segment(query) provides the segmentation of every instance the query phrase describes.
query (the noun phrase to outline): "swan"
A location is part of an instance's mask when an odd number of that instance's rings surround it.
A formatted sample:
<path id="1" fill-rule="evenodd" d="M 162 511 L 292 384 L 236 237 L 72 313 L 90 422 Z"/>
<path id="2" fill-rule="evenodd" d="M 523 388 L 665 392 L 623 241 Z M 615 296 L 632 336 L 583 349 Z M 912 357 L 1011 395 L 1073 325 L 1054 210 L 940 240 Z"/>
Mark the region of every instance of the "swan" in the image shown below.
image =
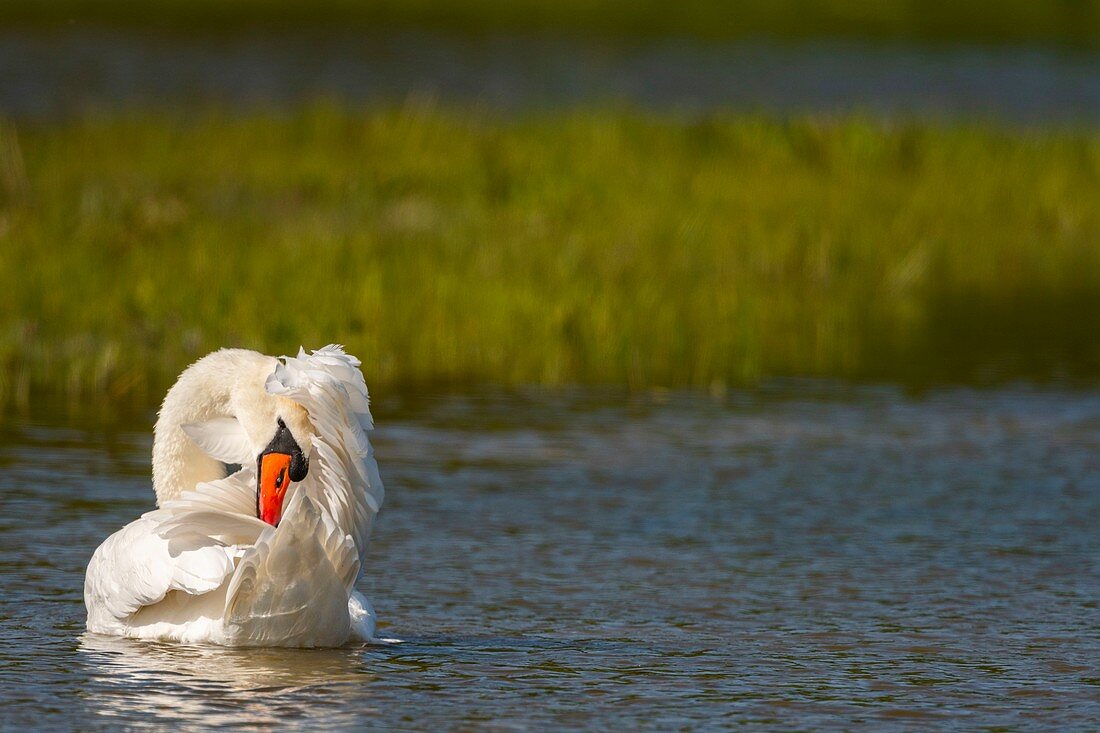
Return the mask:
<path id="1" fill-rule="evenodd" d="M 328 647 L 341 645 L 352 639 L 371 641 L 375 626 L 374 610 L 354 586 L 361 574 L 372 523 L 385 493 L 367 433 L 374 427 L 360 361 L 335 344 L 307 354 L 278 358 L 243 349 L 223 349 L 203 357 L 186 369 L 164 399 L 154 429 L 152 471 L 157 507 L 111 535 L 95 550 L 87 569 L 84 587 L 88 632 L 125 637 L 233 646 Z"/>

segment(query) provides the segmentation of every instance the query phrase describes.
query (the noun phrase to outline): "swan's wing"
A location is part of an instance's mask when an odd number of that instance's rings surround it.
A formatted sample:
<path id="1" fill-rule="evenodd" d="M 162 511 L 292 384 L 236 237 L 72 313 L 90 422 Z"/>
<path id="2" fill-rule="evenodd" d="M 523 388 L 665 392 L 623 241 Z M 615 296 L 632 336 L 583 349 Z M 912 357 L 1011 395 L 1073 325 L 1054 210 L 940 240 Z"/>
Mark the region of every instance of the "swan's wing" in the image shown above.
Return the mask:
<path id="1" fill-rule="evenodd" d="M 245 469 L 227 478 L 201 484 L 142 517 L 111 536 L 95 551 L 86 575 L 85 590 L 90 630 L 111 632 L 113 625 L 123 624 L 140 610 L 161 603 L 172 590 L 193 596 L 201 596 L 221 587 L 234 572 L 235 545 L 253 545 L 268 526 L 255 516 L 255 479 L 253 470 Z"/>
<path id="2" fill-rule="evenodd" d="M 157 520 L 157 531 L 162 537 L 170 538 L 190 534 L 199 535 L 219 544 L 253 545 L 268 525 L 256 516 L 256 490 L 255 471 L 249 467 L 222 479 L 198 484 L 193 490 L 184 492 L 178 497 L 163 504 L 161 508 L 146 515 Z"/>
<path id="3" fill-rule="evenodd" d="M 348 602 L 349 592 L 359 570 L 358 554 L 350 536 L 341 532 L 327 515 L 302 491 L 294 495 L 279 528 L 268 527 L 241 559 L 229 585 L 226 597 L 224 620 L 227 636 L 237 645 L 329 646 L 342 644 L 348 637 L 351 621 Z"/>
<path id="4" fill-rule="evenodd" d="M 146 516 L 131 523 L 108 538 L 95 552 L 88 568 L 85 581 L 85 599 L 88 610 L 88 629 L 111 634 L 142 608 L 159 603 L 173 590 L 193 595 L 205 594 L 221 586 L 233 571 L 232 550 L 200 535 L 181 533 L 169 538 L 159 535 L 157 518 Z"/>
<path id="5" fill-rule="evenodd" d="M 311 466 L 316 466 L 297 489 L 306 493 L 343 533 L 351 536 L 361 565 L 365 557 L 372 522 L 384 500 L 384 489 L 367 433 L 373 426 L 369 405 L 369 394 L 357 359 L 343 351 L 342 347 L 331 345 L 307 355 L 302 349 L 296 357 L 285 357 L 265 383 L 268 392 L 289 398 L 305 408 L 314 429 Z"/>

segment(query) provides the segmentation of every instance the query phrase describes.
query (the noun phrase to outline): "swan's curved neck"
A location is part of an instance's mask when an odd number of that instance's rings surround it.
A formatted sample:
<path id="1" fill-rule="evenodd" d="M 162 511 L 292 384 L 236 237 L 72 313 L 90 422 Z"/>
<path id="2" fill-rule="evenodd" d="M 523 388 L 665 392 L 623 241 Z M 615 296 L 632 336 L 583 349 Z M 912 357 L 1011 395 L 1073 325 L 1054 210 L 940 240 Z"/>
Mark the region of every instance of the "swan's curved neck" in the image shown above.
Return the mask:
<path id="1" fill-rule="evenodd" d="M 270 372 L 275 360 L 257 353 L 243 350 L 222 350 L 203 358 L 185 370 L 164 400 L 155 426 L 152 462 L 153 483 L 158 505 L 194 488 L 200 482 L 216 480 L 225 476 L 225 465 L 204 453 L 181 429 L 182 425 L 210 420 L 217 417 L 234 416 L 234 396 L 244 380 L 262 380 L 264 370 Z"/>

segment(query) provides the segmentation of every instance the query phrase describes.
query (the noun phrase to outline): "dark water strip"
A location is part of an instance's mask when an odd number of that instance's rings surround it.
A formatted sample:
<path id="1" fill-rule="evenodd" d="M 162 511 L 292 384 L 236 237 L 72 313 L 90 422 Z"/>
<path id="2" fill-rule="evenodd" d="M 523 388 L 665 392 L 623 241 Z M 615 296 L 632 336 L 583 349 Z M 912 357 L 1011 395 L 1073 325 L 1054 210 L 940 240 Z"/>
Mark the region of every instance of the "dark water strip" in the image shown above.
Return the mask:
<path id="1" fill-rule="evenodd" d="M 135 31 L 75 27 L 61 32 L 0 30 L 0 114 L 14 119 L 49 119 L 120 107 L 158 107 L 213 103 L 236 107 L 287 106 L 324 95 L 353 103 L 400 100 L 412 95 L 435 97 L 445 102 L 472 103 L 508 110 L 593 103 L 627 104 L 655 110 L 695 113 L 717 110 L 749 110 L 788 114 L 859 111 L 874 115 L 948 118 L 975 116 L 1019 123 L 1089 124 L 1100 121 L 1100 55 L 1018 47 L 928 47 L 820 42 L 792 44 L 737 43 L 708 45 L 671 40 L 631 44 L 514 36 L 467 37 L 408 32 L 390 34 L 261 32 L 227 37 L 156 36 Z"/>

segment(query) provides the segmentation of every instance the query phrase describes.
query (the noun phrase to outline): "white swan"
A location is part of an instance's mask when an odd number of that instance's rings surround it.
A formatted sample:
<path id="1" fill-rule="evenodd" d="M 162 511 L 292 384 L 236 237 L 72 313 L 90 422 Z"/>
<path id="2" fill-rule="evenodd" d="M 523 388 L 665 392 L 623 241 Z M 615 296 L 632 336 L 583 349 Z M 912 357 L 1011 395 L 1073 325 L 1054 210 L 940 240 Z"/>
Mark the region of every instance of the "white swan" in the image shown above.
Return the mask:
<path id="1" fill-rule="evenodd" d="M 336 346 L 280 359 L 245 350 L 220 350 L 187 368 L 165 397 L 154 432 L 153 481 L 158 507 L 110 536 L 93 554 L 84 582 L 90 632 L 139 638 L 247 646 L 338 646 L 352 637 L 368 641 L 374 634 L 374 612 L 353 585 L 361 573 L 372 520 L 380 508 L 384 490 L 366 433 L 372 428 L 367 389 L 357 360 Z M 227 463 L 241 466 L 231 474 Z"/>

